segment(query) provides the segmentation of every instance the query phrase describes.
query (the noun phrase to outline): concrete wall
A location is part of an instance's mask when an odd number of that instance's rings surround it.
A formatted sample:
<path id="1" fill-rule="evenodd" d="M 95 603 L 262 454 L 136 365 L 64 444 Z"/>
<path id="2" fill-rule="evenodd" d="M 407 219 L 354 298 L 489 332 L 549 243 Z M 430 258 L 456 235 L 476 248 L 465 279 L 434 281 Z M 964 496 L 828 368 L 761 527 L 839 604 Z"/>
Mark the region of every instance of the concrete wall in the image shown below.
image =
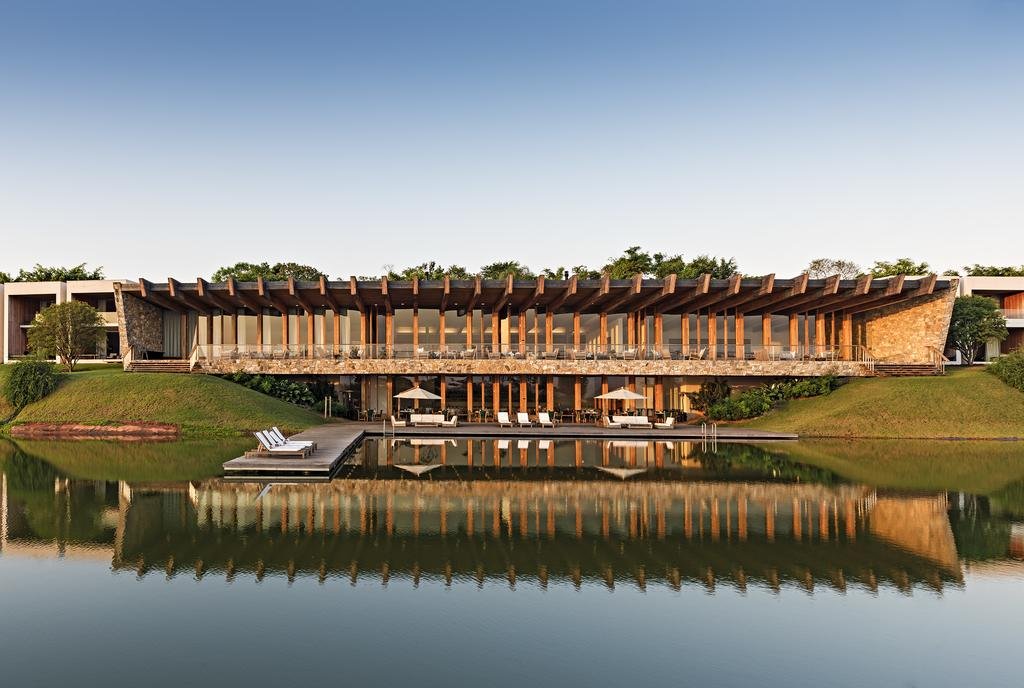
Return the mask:
<path id="1" fill-rule="evenodd" d="M 867 345 L 873 357 L 879 361 L 906 363 L 926 363 L 931 361 L 928 346 L 934 347 L 941 351 L 945 345 L 952 312 L 953 303 L 958 291 L 954 288 L 910 301 L 886 307 L 866 314 L 865 321 Z"/>
<path id="2" fill-rule="evenodd" d="M 25 311 L 20 302 L 23 298 L 49 298 L 55 303 L 61 303 L 65 301 L 66 287 L 65 283 L 57 282 L 17 282 L 4 285 L 3 294 L 3 363 L 11 361 L 12 351 L 12 343 L 18 337 L 18 346 L 20 350 L 21 325 L 26 316 Z"/>

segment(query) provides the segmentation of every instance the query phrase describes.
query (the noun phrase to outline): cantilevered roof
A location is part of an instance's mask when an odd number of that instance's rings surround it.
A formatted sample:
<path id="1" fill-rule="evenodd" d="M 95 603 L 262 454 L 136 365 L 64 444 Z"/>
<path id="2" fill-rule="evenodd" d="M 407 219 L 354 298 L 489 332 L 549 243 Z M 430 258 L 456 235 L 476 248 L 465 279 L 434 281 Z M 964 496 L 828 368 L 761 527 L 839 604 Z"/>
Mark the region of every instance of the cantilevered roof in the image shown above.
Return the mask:
<path id="1" fill-rule="evenodd" d="M 920 277 L 895 276 L 875 279 L 866 276 L 855 279 L 826 278 L 811 279 L 805 274 L 789 279 L 777 279 L 773 276 L 714 279 L 708 274 L 696 279 L 678 279 L 674 274 L 662 279 L 611 280 L 607 277 L 595 280 L 556 280 L 540 278 L 534 281 L 508 280 L 422 280 L 406 281 L 372 280 L 267 281 L 210 283 L 205 280 L 153 282 L 141 278 L 137 283 L 123 283 L 121 288 L 161 307 L 181 312 L 272 308 L 282 311 L 293 307 L 312 312 L 317 309 L 390 310 L 411 308 L 434 309 L 464 313 L 468 310 L 523 312 L 534 307 L 557 313 L 611 313 L 641 311 L 670 314 L 735 311 L 751 315 L 762 313 L 784 314 L 810 311 L 859 313 L 952 288 L 952 281 L 932 275 Z"/>

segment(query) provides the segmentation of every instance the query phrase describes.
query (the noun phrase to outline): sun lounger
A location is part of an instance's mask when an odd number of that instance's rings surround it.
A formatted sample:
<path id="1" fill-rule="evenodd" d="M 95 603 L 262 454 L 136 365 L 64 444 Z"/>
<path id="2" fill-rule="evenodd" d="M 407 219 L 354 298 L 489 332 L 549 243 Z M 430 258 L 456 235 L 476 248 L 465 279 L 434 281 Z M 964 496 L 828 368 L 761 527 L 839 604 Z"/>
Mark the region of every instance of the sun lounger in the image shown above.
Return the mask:
<path id="1" fill-rule="evenodd" d="M 550 417 L 549 412 L 538 412 L 538 424 L 542 427 L 555 427 L 555 423 Z"/>
<path id="2" fill-rule="evenodd" d="M 658 422 L 654 423 L 654 427 L 658 429 L 662 429 L 666 430 L 674 428 L 675 422 L 675 417 L 669 417 L 663 422 Z"/>
<path id="3" fill-rule="evenodd" d="M 390 415 L 391 422 L 393 427 L 406 427 L 407 425 L 406 421 L 402 420 L 397 420 L 394 415 Z"/>
<path id="4" fill-rule="evenodd" d="M 311 452 L 311 448 L 305 445 L 283 444 L 272 438 L 261 431 L 258 431 L 253 433 L 260 443 L 260 453 L 273 455 L 301 457 L 307 456 Z"/>
<path id="5" fill-rule="evenodd" d="M 612 417 L 612 421 L 624 427 L 631 428 L 653 428 L 653 424 L 649 420 L 647 416 L 619 416 L 617 415 Z"/>
<path id="6" fill-rule="evenodd" d="M 513 427 L 513 424 L 509 417 L 508 412 L 498 412 L 498 419 L 499 427 Z"/>
<path id="7" fill-rule="evenodd" d="M 277 426 L 273 426 L 269 432 L 279 441 L 285 443 L 290 443 L 310 446 L 314 451 L 316 448 L 316 442 L 305 440 L 297 440 L 293 438 L 287 438 L 280 430 Z"/>
<path id="8" fill-rule="evenodd" d="M 452 416 L 452 418 L 448 420 L 441 421 L 441 427 L 456 427 L 458 423 L 458 416 Z"/>
<path id="9" fill-rule="evenodd" d="M 602 418 L 604 422 L 604 427 L 609 428 L 617 429 L 622 427 L 621 423 L 614 422 L 606 416 Z"/>
<path id="10" fill-rule="evenodd" d="M 532 422 L 531 422 L 527 413 L 525 412 L 518 412 L 517 417 L 517 422 L 520 427 L 527 427 L 532 426 Z"/>

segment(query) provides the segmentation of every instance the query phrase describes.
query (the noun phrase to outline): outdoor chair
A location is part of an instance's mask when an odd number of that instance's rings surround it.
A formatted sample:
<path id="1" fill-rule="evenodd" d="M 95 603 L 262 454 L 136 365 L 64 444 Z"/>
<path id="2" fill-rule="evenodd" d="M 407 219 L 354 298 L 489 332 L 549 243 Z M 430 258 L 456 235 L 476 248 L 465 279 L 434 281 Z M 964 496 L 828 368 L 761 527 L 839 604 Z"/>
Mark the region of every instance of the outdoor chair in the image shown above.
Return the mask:
<path id="1" fill-rule="evenodd" d="M 498 412 L 498 421 L 499 427 L 513 427 L 513 424 L 509 417 L 508 412 Z"/>
<path id="2" fill-rule="evenodd" d="M 393 427 L 406 427 L 407 425 L 406 420 L 397 420 L 393 413 L 390 417 L 391 422 Z"/>
<path id="3" fill-rule="evenodd" d="M 277 426 L 273 426 L 269 432 L 280 442 L 285 443 L 290 443 L 309 446 L 315 450 L 317 445 L 314 441 L 302 440 L 297 440 L 292 438 L 288 438 L 281 432 Z"/>
<path id="4" fill-rule="evenodd" d="M 671 416 L 666 418 L 664 422 L 658 422 L 654 423 L 654 427 L 658 429 L 668 430 L 674 428 L 675 422 L 675 418 Z"/>
<path id="5" fill-rule="evenodd" d="M 549 427 L 554 428 L 556 424 L 551 418 L 548 412 L 538 412 L 538 424 L 542 427 Z"/>
<path id="6" fill-rule="evenodd" d="M 524 412 L 517 412 L 517 422 L 520 427 L 527 427 L 532 426 L 533 423 L 530 421 L 528 413 Z"/>
<path id="7" fill-rule="evenodd" d="M 604 424 L 603 422 L 604 427 L 609 428 L 617 429 L 622 427 L 621 423 L 614 422 L 605 415 L 603 418 Z"/>
<path id="8" fill-rule="evenodd" d="M 311 448 L 305 445 L 299 445 L 288 443 L 281 443 L 277 440 L 273 439 L 262 431 L 258 431 L 253 433 L 259 442 L 264 454 L 286 456 L 304 458 L 311 452 Z"/>

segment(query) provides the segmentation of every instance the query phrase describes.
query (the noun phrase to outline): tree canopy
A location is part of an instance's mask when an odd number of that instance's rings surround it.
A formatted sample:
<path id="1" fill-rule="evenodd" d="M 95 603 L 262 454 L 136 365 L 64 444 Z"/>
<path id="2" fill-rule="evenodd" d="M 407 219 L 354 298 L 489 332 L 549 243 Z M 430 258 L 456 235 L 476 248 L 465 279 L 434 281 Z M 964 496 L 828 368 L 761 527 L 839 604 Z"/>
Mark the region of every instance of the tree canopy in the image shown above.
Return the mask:
<path id="1" fill-rule="evenodd" d="M 895 275 L 923 275 L 931 273 L 931 268 L 927 262 L 916 262 L 909 258 L 900 258 L 892 262 L 876 260 L 871 270 L 872 277 L 883 277 Z"/>
<path id="2" fill-rule="evenodd" d="M 13 279 L 6 273 L 0 273 L 0 282 L 42 282 L 51 281 L 62 282 L 80 280 L 100 280 L 105 279 L 102 266 L 91 270 L 86 268 L 85 263 L 70 267 L 52 266 L 44 266 L 37 263 L 30 270 L 20 269 L 17 275 Z"/>
<path id="3" fill-rule="evenodd" d="M 1002 267 L 994 266 L 988 266 L 977 264 L 969 266 L 964 266 L 963 270 L 966 275 L 975 277 L 982 276 L 1017 277 L 1024 276 L 1024 265 L 1018 266 L 1006 266 Z"/>
<path id="4" fill-rule="evenodd" d="M 956 298 L 954 304 L 947 342 L 947 346 L 954 348 L 960 352 L 966 364 L 973 364 L 982 346 L 991 339 L 1002 341 L 1008 336 L 1005 319 L 999 309 L 998 303 L 993 299 L 985 296 L 971 295 Z"/>
<path id="5" fill-rule="evenodd" d="M 442 280 L 446 276 L 452 279 L 468 279 L 472 277 L 465 267 L 457 265 L 453 265 L 446 267 L 433 261 L 429 261 L 415 266 L 408 267 L 399 272 L 389 268 L 386 277 L 390 280 L 410 281 L 415 278 L 422 280 Z"/>
<path id="6" fill-rule="evenodd" d="M 32 352 L 59 358 L 69 371 L 73 371 L 77 363 L 84 355 L 95 352 L 96 348 L 105 338 L 104 322 L 98 311 L 88 304 L 75 300 L 52 305 L 41 311 L 28 331 L 28 341 Z"/>
<path id="7" fill-rule="evenodd" d="M 482 266 L 479 274 L 485 279 L 505 279 L 510 275 L 517 280 L 527 280 L 536 278 L 536 274 L 527 266 L 517 261 L 499 261 Z"/>
<path id="8" fill-rule="evenodd" d="M 811 261 L 807 268 L 807 272 L 811 278 L 818 279 L 839 275 L 841 279 L 853 279 L 864 273 L 860 266 L 852 261 L 842 259 L 822 258 L 818 258 Z"/>
<path id="9" fill-rule="evenodd" d="M 283 281 L 289 278 L 310 281 L 317 280 L 326 274 L 315 267 L 291 262 L 279 262 L 272 265 L 266 262 L 258 263 L 239 262 L 233 265 L 219 268 L 210 278 L 215 282 L 222 282 L 231 277 L 238 281 L 256 281 L 258 277 L 271 281 Z"/>

